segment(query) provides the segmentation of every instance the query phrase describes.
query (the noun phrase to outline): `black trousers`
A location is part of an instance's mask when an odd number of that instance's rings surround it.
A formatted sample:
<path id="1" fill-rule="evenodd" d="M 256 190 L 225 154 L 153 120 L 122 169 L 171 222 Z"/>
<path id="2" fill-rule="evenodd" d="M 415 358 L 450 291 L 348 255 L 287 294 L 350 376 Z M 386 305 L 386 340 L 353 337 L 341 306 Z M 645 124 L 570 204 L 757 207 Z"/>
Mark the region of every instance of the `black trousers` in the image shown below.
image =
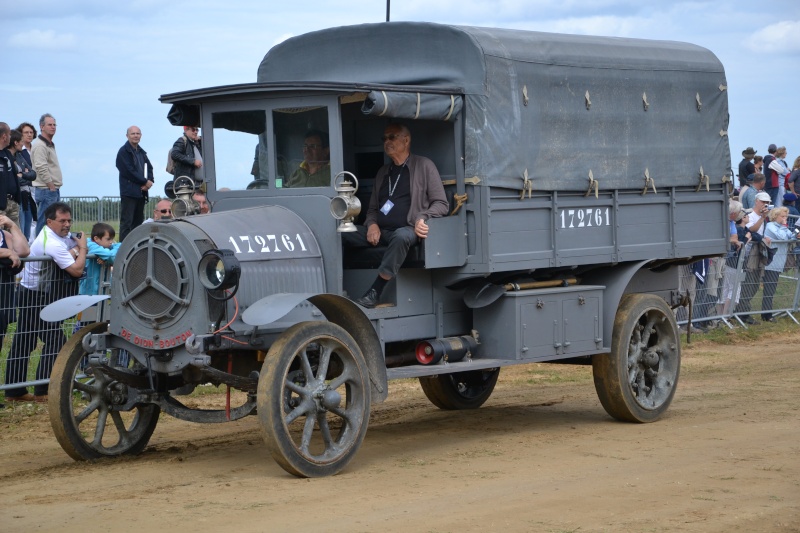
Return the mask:
<path id="1" fill-rule="evenodd" d="M 35 380 L 42 380 L 49 379 L 57 354 L 66 341 L 66 337 L 62 330 L 62 322 L 51 323 L 42 321 L 39 316 L 41 311 L 47 302 L 39 291 L 32 291 L 20 285 L 17 296 L 18 312 L 17 329 L 14 335 L 6 366 L 5 384 L 10 384 L 28 381 L 27 377 L 30 355 L 36 346 L 38 339 L 42 340 L 44 344 L 35 376 Z M 6 397 L 18 397 L 28 393 L 25 387 L 7 389 L 5 393 Z M 34 386 L 34 395 L 48 395 L 48 383 Z"/>
<path id="2" fill-rule="evenodd" d="M 144 208 L 146 201 L 144 197 L 137 198 L 125 197 L 121 197 L 120 216 L 120 230 L 119 241 L 122 242 L 127 235 L 135 228 L 141 225 L 144 220 Z"/>

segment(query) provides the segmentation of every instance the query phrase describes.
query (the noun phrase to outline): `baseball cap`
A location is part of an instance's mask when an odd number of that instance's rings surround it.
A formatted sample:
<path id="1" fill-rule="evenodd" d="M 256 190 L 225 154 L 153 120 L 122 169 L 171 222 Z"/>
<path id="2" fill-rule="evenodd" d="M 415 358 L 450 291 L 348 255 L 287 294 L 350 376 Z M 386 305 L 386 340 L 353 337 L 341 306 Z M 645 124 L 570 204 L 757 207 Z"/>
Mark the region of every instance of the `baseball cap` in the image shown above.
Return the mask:
<path id="1" fill-rule="evenodd" d="M 760 193 L 756 194 L 755 199 L 764 202 L 768 203 L 771 202 L 771 198 L 769 194 L 765 192 L 758 192 Z"/>

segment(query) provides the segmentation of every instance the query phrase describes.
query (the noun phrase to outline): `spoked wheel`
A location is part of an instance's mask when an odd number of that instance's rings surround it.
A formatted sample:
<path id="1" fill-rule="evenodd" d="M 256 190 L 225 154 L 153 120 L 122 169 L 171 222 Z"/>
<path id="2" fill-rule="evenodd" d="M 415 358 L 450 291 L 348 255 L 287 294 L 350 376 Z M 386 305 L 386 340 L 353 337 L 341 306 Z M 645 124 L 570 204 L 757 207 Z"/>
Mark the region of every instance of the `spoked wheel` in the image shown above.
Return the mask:
<path id="1" fill-rule="evenodd" d="M 82 348 L 82 340 L 87 335 L 105 332 L 107 323 L 95 323 L 87 326 L 72 335 L 59 352 L 51 374 L 48 408 L 51 424 L 58 442 L 70 457 L 76 460 L 88 460 L 141 453 L 147 444 L 158 422 L 160 407 L 152 405 L 138 405 L 127 411 L 120 410 L 127 403 L 128 387 L 100 373 L 87 376 L 81 367 L 85 365 L 87 352 Z"/>
<path id="2" fill-rule="evenodd" d="M 291 474 L 302 477 L 317 477 L 335 474 L 347 465 L 360 447 L 367 429 L 370 410 L 370 396 L 368 370 L 360 349 L 351 336 L 342 327 L 326 322 L 304 322 L 287 329 L 270 348 L 259 381 L 257 398 L 258 414 L 267 447 L 278 464 Z"/>
<path id="3" fill-rule="evenodd" d="M 679 331 L 672 311 L 663 299 L 655 295 L 641 294 L 631 294 L 623 297 L 617 312 L 614 324 L 610 354 L 594 355 L 593 360 L 593 372 L 596 391 L 603 406 L 610 416 L 623 421 L 638 422 L 651 422 L 657 420 L 668 408 L 673 398 L 677 385 L 680 367 L 680 346 Z"/>
<path id="4" fill-rule="evenodd" d="M 478 370 L 422 377 L 419 378 L 422 389 L 429 400 L 440 409 L 453 410 L 475 409 L 479 407 L 489 398 L 496 384 L 499 374 L 500 368 Z"/>

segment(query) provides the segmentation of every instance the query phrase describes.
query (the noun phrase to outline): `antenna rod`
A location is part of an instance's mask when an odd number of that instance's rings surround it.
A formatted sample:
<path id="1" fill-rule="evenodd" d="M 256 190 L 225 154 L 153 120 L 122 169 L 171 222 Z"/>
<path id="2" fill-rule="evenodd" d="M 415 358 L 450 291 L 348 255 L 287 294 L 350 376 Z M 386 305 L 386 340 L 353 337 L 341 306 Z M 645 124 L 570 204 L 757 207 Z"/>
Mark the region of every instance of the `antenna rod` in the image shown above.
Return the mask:
<path id="1" fill-rule="evenodd" d="M 389 22 L 390 20 L 390 0 L 387 0 L 386 7 L 386 22 Z"/>

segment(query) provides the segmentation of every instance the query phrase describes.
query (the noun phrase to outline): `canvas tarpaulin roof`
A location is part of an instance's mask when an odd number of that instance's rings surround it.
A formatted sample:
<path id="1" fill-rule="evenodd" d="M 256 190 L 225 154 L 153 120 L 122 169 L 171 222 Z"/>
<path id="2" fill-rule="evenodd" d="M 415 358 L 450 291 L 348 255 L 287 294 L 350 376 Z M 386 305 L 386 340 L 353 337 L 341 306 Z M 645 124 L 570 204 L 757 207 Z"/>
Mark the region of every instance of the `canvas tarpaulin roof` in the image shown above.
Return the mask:
<path id="1" fill-rule="evenodd" d="M 526 170 L 536 188 L 552 190 L 586 190 L 589 170 L 605 189 L 642 187 L 646 170 L 659 186 L 697 185 L 701 166 L 714 182 L 731 173 L 727 133 L 728 111 L 724 69 L 712 52 L 687 43 L 570 35 L 407 22 L 397 22 L 333 28 L 290 38 L 268 52 L 258 70 L 258 82 L 303 83 L 350 83 L 368 92 L 378 86 L 394 86 L 397 92 L 419 92 L 434 95 L 463 94 L 465 175 L 481 177 L 483 183 L 515 185 Z"/>

